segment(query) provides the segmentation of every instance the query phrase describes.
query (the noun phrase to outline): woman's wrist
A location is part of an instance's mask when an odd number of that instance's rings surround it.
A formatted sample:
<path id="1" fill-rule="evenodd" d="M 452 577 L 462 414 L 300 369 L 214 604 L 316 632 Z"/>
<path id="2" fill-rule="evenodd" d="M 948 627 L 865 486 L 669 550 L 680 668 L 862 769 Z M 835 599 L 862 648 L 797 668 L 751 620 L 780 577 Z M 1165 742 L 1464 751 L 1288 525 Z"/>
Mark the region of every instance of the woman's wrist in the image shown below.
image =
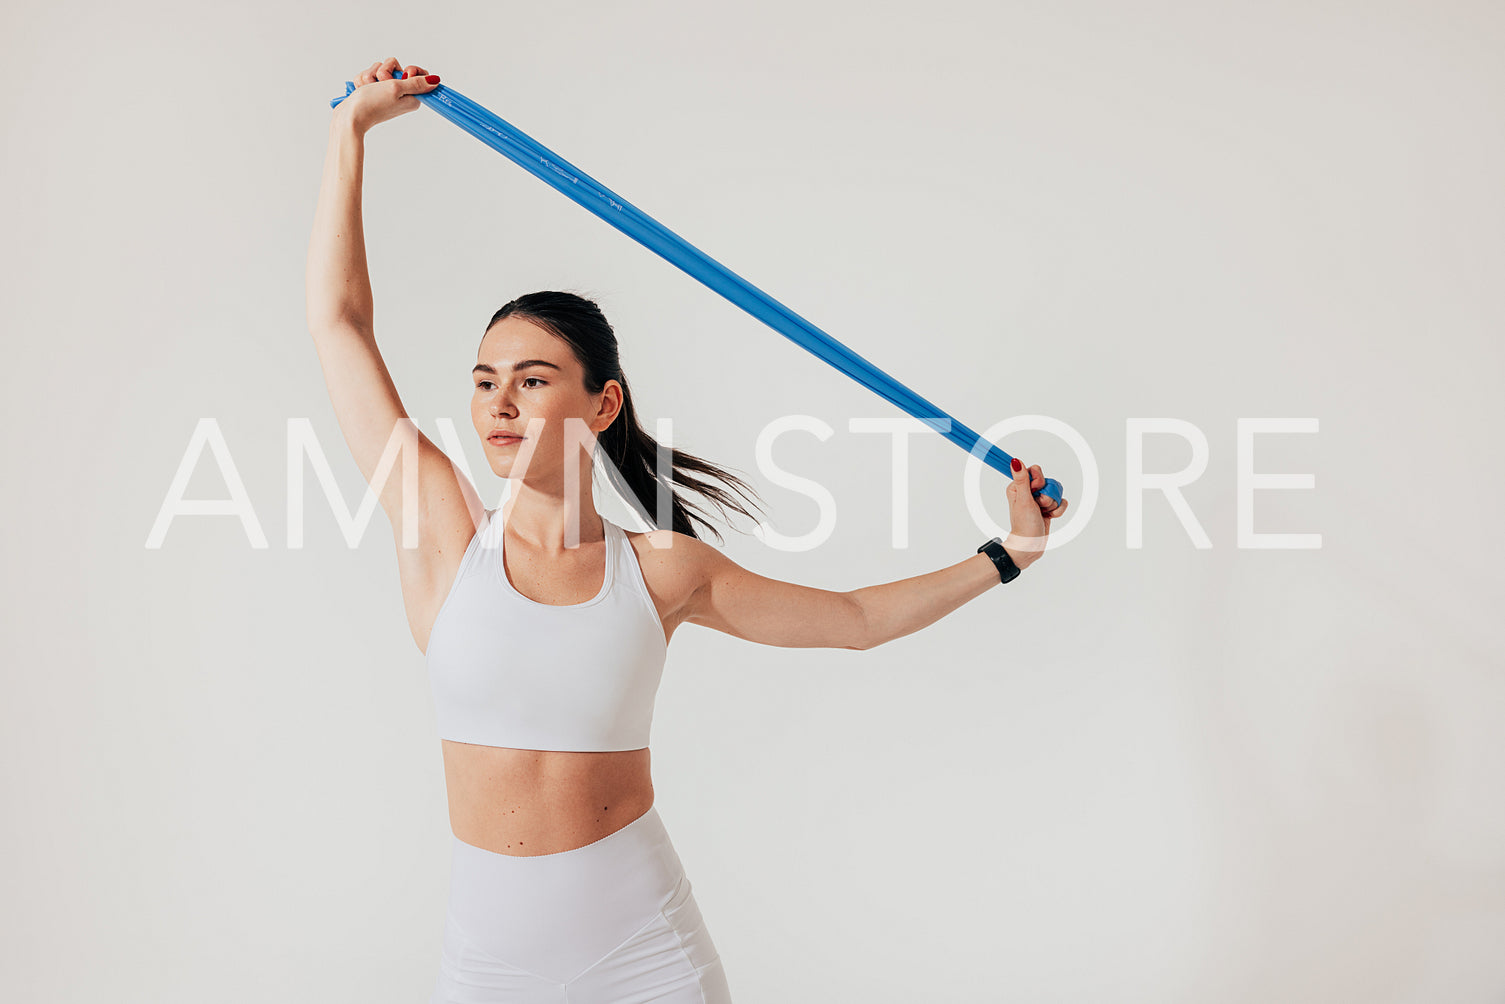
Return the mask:
<path id="1" fill-rule="evenodd" d="M 362 141 L 368 129 L 359 125 L 354 118 L 353 110 L 347 110 L 347 106 L 342 103 L 334 109 L 331 115 L 330 126 L 330 131 L 355 140 Z"/>
<path id="2" fill-rule="evenodd" d="M 1030 539 L 1021 537 L 1011 531 L 1002 541 L 1002 545 L 1009 556 L 1022 571 L 1038 560 L 1041 555 L 1041 551 L 1030 548 Z"/>

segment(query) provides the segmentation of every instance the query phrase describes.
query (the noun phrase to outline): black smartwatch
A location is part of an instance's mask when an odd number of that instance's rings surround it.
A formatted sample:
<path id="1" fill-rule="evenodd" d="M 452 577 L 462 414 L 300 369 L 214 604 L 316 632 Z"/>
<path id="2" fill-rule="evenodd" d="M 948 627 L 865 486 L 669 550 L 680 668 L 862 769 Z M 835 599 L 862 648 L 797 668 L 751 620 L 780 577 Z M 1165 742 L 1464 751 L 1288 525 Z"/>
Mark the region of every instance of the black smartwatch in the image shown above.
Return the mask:
<path id="1" fill-rule="evenodd" d="M 1001 582 L 1006 583 L 1010 582 L 1020 574 L 1021 570 L 1009 555 L 1003 546 L 1000 538 L 994 537 L 976 549 L 978 553 L 986 553 L 993 562 L 999 571 Z"/>

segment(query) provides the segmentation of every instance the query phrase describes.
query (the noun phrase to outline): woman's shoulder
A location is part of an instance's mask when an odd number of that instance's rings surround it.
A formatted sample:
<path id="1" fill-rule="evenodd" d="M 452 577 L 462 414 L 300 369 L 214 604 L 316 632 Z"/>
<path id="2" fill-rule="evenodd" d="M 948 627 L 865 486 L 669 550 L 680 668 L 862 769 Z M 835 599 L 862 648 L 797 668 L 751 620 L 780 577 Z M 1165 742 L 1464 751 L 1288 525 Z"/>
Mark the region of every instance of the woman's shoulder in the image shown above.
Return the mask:
<path id="1" fill-rule="evenodd" d="M 622 527 L 622 531 L 641 559 L 651 555 L 661 555 L 682 562 L 693 557 L 692 551 L 705 546 L 704 542 L 671 529 L 651 529 L 644 531 L 637 531 Z"/>
<path id="2" fill-rule="evenodd" d="M 694 537 L 669 529 L 652 529 L 645 531 L 634 531 L 623 528 L 624 534 L 633 548 L 645 579 L 656 594 L 671 596 L 686 596 L 699 586 L 705 566 L 705 551 L 712 546 Z"/>

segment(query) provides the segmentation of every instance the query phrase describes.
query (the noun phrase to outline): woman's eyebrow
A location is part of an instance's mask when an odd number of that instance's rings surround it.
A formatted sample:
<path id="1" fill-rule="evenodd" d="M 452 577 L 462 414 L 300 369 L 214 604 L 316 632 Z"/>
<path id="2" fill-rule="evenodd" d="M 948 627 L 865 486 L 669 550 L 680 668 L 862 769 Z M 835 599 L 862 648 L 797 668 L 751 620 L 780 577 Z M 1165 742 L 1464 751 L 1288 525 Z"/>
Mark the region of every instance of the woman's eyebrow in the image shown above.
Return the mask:
<path id="1" fill-rule="evenodd" d="M 536 366 L 545 366 L 563 372 L 560 366 L 543 359 L 532 359 L 519 362 L 513 365 L 511 369 L 515 373 L 523 369 Z M 497 376 L 498 371 L 489 364 L 479 363 L 473 368 L 472 373 L 482 372 Z"/>

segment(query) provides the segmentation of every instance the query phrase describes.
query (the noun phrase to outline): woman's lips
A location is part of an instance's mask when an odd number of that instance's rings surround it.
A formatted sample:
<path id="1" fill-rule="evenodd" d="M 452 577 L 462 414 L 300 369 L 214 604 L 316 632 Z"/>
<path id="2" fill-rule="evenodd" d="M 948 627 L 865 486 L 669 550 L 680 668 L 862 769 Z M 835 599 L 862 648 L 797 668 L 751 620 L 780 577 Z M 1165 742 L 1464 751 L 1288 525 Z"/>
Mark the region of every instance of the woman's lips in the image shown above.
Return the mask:
<path id="1" fill-rule="evenodd" d="M 499 445 L 512 445 L 521 441 L 523 437 L 508 436 L 500 435 L 488 436 L 490 442 Z"/>

